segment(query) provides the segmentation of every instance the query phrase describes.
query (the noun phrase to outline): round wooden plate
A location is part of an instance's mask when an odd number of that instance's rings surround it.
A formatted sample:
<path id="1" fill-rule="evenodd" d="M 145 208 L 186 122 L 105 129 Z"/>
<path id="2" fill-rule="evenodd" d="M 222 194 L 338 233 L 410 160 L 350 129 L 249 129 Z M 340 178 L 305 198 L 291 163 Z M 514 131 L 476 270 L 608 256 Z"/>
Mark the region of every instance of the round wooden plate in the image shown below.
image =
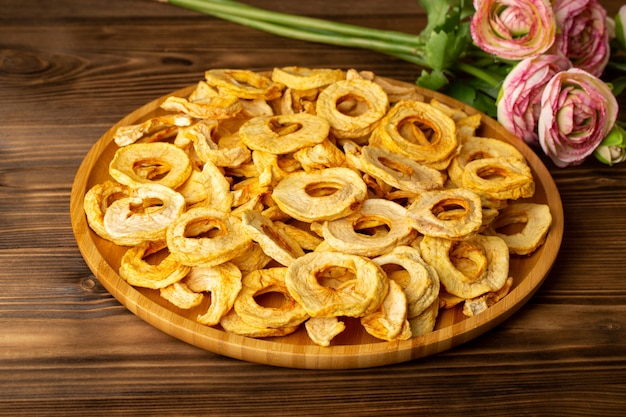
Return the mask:
<path id="1" fill-rule="evenodd" d="M 500 124 L 484 115 L 479 135 L 501 139 L 516 146 L 526 158 L 533 172 L 536 183 L 536 193 L 530 201 L 548 204 L 554 218 L 545 245 L 528 257 L 511 256 L 510 274 L 514 279 L 513 289 L 502 300 L 476 316 L 466 318 L 458 307 L 440 312 L 434 332 L 405 341 L 386 342 L 374 338 L 365 332 L 357 322 L 347 322 L 347 329 L 334 339 L 330 347 L 320 347 L 311 342 L 302 326 L 296 333 L 284 337 L 256 339 L 230 334 L 218 328 L 209 327 L 195 322 L 198 311 L 181 310 L 162 299 L 157 291 L 130 286 L 117 274 L 121 257 L 127 248 L 118 246 L 97 236 L 88 226 L 83 207 L 84 196 L 91 187 L 109 178 L 108 165 L 118 146 L 111 140 L 118 127 L 143 121 L 160 113 L 159 105 L 166 97 L 161 97 L 127 115 L 103 135 L 88 153 L 77 172 L 71 194 L 71 220 L 75 236 L 82 255 L 91 270 L 109 292 L 133 313 L 160 330 L 185 342 L 221 355 L 252 362 L 292 368 L 325 369 L 363 368 L 403 362 L 441 352 L 466 342 L 484 333 L 504 321 L 525 304 L 543 282 L 555 260 L 561 243 L 564 225 L 562 203 L 556 186 L 547 169 L 533 151 L 524 143 L 507 132 Z M 475 114 L 477 110 L 438 93 L 423 89 L 419 89 L 426 99 L 436 98 L 443 103 L 464 109 L 467 114 Z M 186 98 L 196 85 L 169 94 Z"/>

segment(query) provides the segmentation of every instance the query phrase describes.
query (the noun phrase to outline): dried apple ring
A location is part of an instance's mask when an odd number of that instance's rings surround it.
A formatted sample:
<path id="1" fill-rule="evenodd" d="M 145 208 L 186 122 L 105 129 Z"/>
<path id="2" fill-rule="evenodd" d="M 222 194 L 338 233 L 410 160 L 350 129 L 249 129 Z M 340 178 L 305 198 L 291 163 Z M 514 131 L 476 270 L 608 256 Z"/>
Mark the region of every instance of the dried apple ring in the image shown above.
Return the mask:
<path id="1" fill-rule="evenodd" d="M 242 104 L 236 96 L 228 96 L 222 95 L 206 99 L 202 103 L 188 101 L 187 99 L 173 96 L 169 96 L 160 106 L 163 110 L 183 113 L 195 118 L 206 119 L 224 119 L 237 116 L 244 108 Z"/>
<path id="2" fill-rule="evenodd" d="M 419 198 L 407 209 L 408 223 L 423 235 L 453 239 L 461 239 L 478 231 L 482 224 L 482 205 L 480 197 L 475 193 L 467 189 L 458 188 L 422 192 Z"/>
<path id="3" fill-rule="evenodd" d="M 173 189 L 177 188 L 185 182 L 191 173 L 192 168 L 190 160 L 186 153 L 181 149 L 167 142 L 157 142 L 153 143 L 135 143 L 118 149 L 109 165 L 109 174 L 121 184 L 132 186 L 143 183 L 150 183 L 163 185 Z"/>
<path id="4" fill-rule="evenodd" d="M 456 126 L 453 119 L 437 108 L 426 103 L 416 101 L 402 100 L 394 105 L 385 116 L 372 136 L 370 145 L 378 146 L 403 155 L 437 169 L 444 169 L 457 148 L 458 144 L 456 133 Z"/>
<path id="5" fill-rule="evenodd" d="M 398 246 L 388 253 L 374 258 L 373 261 L 382 267 L 387 272 L 386 266 L 390 267 L 395 264 L 403 269 L 397 270 L 390 270 L 386 273 L 391 280 L 397 282 L 405 292 L 407 300 L 407 317 L 412 318 L 418 316 L 430 306 L 433 302 L 437 301 L 439 295 L 440 283 L 439 277 L 436 270 L 424 261 L 420 255 L 419 250 L 409 246 Z M 397 272 L 406 272 L 406 274 L 395 273 Z"/>
<path id="6" fill-rule="evenodd" d="M 345 72 L 339 69 L 330 69 L 324 68 L 316 69 L 312 69 L 294 66 L 288 66 L 290 67 L 274 68 L 271 77 L 273 81 L 285 85 L 286 87 L 298 90 L 308 90 L 323 87 L 338 81 L 346 79 Z"/>
<path id="7" fill-rule="evenodd" d="M 492 234 L 501 238 L 507 243 L 510 253 L 521 255 L 527 255 L 533 252 L 544 243 L 552 222 L 552 217 L 549 206 L 544 204 L 530 203 L 515 203 L 510 205 L 499 211 L 498 215 L 484 234 Z M 509 233 L 505 230 L 509 227 L 515 228 L 515 226 L 522 227 L 521 230 L 516 230 Z"/>
<path id="8" fill-rule="evenodd" d="M 204 294 L 191 291 L 185 282 L 176 282 L 160 289 L 159 293 L 161 297 L 177 307 L 183 309 L 190 309 L 198 306 L 204 301 Z"/>
<path id="9" fill-rule="evenodd" d="M 407 210 L 397 203 L 383 199 L 371 198 L 364 201 L 358 210 L 347 216 L 331 221 L 324 222 L 322 229 L 324 239 L 333 249 L 346 253 L 370 257 L 380 255 L 399 245 L 405 245 L 414 240 L 416 234 L 407 219 Z M 375 227 L 374 232 L 368 232 L 369 222 Z"/>
<path id="10" fill-rule="evenodd" d="M 151 118 L 143 122 L 137 124 L 121 126 L 117 129 L 113 137 L 115 143 L 121 147 L 129 145 L 143 138 L 147 135 L 152 135 L 158 132 L 167 135 L 180 127 L 189 126 L 192 122 L 192 118 L 186 115 L 181 115 L 177 114 L 173 115 L 168 115 L 170 114 Z"/>
<path id="11" fill-rule="evenodd" d="M 379 85 L 369 80 L 357 79 L 338 81 L 325 88 L 319 95 L 316 107 L 316 113 L 330 123 L 332 133 L 338 138 L 358 138 L 368 135 L 377 125 L 386 113 L 389 107 L 388 97 Z"/>
<path id="12" fill-rule="evenodd" d="M 325 347 L 329 346 L 333 338 L 344 331 L 346 327 L 345 323 L 340 320 L 336 317 L 310 317 L 305 323 L 305 328 L 310 339 L 317 345 Z"/>
<path id="13" fill-rule="evenodd" d="M 178 217 L 167 229 L 167 244 L 174 257 L 186 265 L 197 266 L 214 266 L 231 260 L 246 250 L 252 242 L 243 231 L 240 220 L 228 213 L 208 207 L 196 207 L 190 209 Z"/>
<path id="14" fill-rule="evenodd" d="M 104 225 L 104 215 L 110 205 L 115 201 L 122 198 L 130 197 L 131 191 L 127 186 L 108 180 L 100 184 L 95 184 L 86 194 L 84 198 L 83 204 L 86 215 L 87 221 L 91 229 L 99 236 L 108 240 L 112 240 Z"/>
<path id="15" fill-rule="evenodd" d="M 304 147 L 316 145 L 324 141 L 328 136 L 330 126 L 328 122 L 321 117 L 306 113 L 284 115 L 262 116 L 252 118 L 242 125 L 239 130 L 239 134 L 243 143 L 253 150 L 257 150 L 275 154 L 285 154 L 294 152 Z"/>
<path id="16" fill-rule="evenodd" d="M 462 181 L 462 186 L 477 193 L 482 194 L 494 199 L 504 200 L 509 199 L 514 200 L 522 198 L 533 197 L 535 190 L 535 183 L 530 169 L 526 162 L 518 159 L 509 157 L 510 158 L 487 158 L 475 160 L 467 164 L 463 172 Z"/>
<path id="17" fill-rule="evenodd" d="M 346 216 L 356 210 L 367 197 L 367 188 L 360 175 L 351 169 L 342 167 L 335 167 L 323 170 L 310 172 L 295 172 L 282 179 L 273 190 L 272 198 L 283 212 L 298 220 L 309 222 L 331 220 Z"/>
<path id="18" fill-rule="evenodd" d="M 376 311 L 381 304 L 388 290 L 389 283 L 385 273 L 379 266 L 367 258 L 359 256 L 337 252 L 310 252 L 297 259 L 289 266 L 285 280 L 289 292 L 295 300 L 299 302 L 311 317 L 331 317 L 336 316 L 359 317 Z M 323 285 L 324 275 L 338 270 L 346 276 L 337 288 Z"/>
<path id="19" fill-rule="evenodd" d="M 310 171 L 332 167 L 340 167 L 345 165 L 345 154 L 332 142 L 328 138 L 323 141 L 316 145 L 303 148 L 295 152 L 293 156 L 301 165 L 303 170 Z"/>
<path id="20" fill-rule="evenodd" d="M 435 268 L 446 291 L 451 294 L 466 299 L 475 298 L 486 293 L 496 291 L 504 286 L 508 277 L 509 269 L 509 249 L 501 238 L 494 236 L 474 235 L 465 240 L 457 241 L 441 238 L 425 236 L 419 245 L 424 260 Z"/>
<path id="21" fill-rule="evenodd" d="M 230 262 L 226 262 L 212 267 L 202 266 L 193 267 L 184 282 L 193 291 L 199 293 L 210 293 L 210 298 L 211 302 L 207 310 L 196 318 L 197 322 L 210 326 L 218 324 L 223 317 L 231 310 L 234 305 L 235 300 L 242 287 L 242 273 L 235 265 Z"/>
<path id="22" fill-rule="evenodd" d="M 185 201 L 183 196 L 167 187 L 157 184 L 143 184 L 132 190 L 131 196 L 114 201 L 108 208 L 104 215 L 103 224 L 106 231 L 115 244 L 123 246 L 134 246 L 147 241 L 164 240 L 167 227 L 178 218 L 185 209 Z"/>
<path id="23" fill-rule="evenodd" d="M 234 308 L 238 316 L 247 323 L 256 327 L 266 327 L 275 328 L 297 326 L 306 320 L 309 316 L 299 303 L 289 294 L 285 284 L 286 267 L 277 267 L 250 272 L 243 277 L 242 288 L 234 304 Z M 257 297 L 274 292 L 280 296 L 280 302 L 275 306 L 259 305 Z"/>
<path id="24" fill-rule="evenodd" d="M 418 337 L 430 332 L 434 330 L 439 311 L 439 301 L 435 300 L 426 310 L 416 317 L 410 318 L 408 319 L 411 329 L 412 337 Z"/>
<path id="25" fill-rule="evenodd" d="M 445 181 L 445 176 L 439 171 L 419 163 L 412 159 L 400 154 L 392 152 L 382 148 L 370 146 L 365 146 L 356 152 L 346 152 L 346 158 L 360 170 L 398 189 L 418 193 L 424 190 L 429 190 L 442 188 Z M 354 151 L 355 147 L 348 147 L 346 150 L 352 149 Z"/>
<path id="26" fill-rule="evenodd" d="M 221 171 L 216 165 L 209 161 L 204 164 L 202 171 L 193 171 L 188 179 L 177 191 L 184 196 L 188 206 L 194 204 L 208 206 L 226 212 L 230 212 L 233 201 L 233 195 L 230 189 L 230 184 Z"/>
<path id="27" fill-rule="evenodd" d="M 145 261 L 148 257 L 166 249 L 165 241 L 157 241 L 155 242 L 146 242 L 128 249 L 122 257 L 119 270 L 120 277 L 127 281 L 130 285 L 154 289 L 160 289 L 179 281 L 185 277 L 191 268 L 183 265 L 169 254 L 157 263 Z"/>
<path id="28" fill-rule="evenodd" d="M 255 72 L 248 70 L 224 69 L 213 69 L 205 72 L 205 79 L 207 84 L 218 89 L 221 94 L 232 95 L 244 99 L 258 99 L 271 100 L 280 97 L 283 87 L 279 84 L 274 82 L 269 78 Z"/>
<path id="29" fill-rule="evenodd" d="M 261 327 L 251 325 L 246 322 L 238 315 L 234 309 L 231 309 L 220 321 L 219 323 L 226 332 L 242 336 L 255 338 L 274 337 L 286 336 L 294 332 L 299 329 L 299 325 L 275 328 L 265 326 Z"/>
<path id="30" fill-rule="evenodd" d="M 400 285 L 393 281 L 389 281 L 389 289 L 378 311 L 376 311 L 360 318 L 360 322 L 363 326 L 366 332 L 377 338 L 388 341 L 397 340 L 409 340 L 412 336 L 409 323 L 407 320 L 407 300 L 404 292 Z"/>
<path id="31" fill-rule="evenodd" d="M 304 251 L 297 242 L 281 230 L 274 226 L 271 220 L 267 218 L 260 213 L 252 210 L 248 210 L 242 213 L 242 224 L 244 233 L 251 239 L 259 244 L 265 253 L 284 266 L 288 266 L 297 258 L 304 255 Z"/>

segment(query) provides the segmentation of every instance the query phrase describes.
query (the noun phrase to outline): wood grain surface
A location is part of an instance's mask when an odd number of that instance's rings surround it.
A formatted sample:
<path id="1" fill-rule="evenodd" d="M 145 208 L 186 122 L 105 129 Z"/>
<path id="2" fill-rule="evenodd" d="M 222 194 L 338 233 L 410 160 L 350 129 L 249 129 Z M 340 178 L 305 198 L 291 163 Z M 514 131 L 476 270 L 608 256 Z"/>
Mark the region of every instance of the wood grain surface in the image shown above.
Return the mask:
<path id="1" fill-rule="evenodd" d="M 545 160 L 563 199 L 565 230 L 559 257 L 543 285 L 522 309 L 493 330 L 461 346 L 433 356 L 396 365 L 356 370 L 295 370 L 255 364 L 210 353 L 169 336 L 131 313 L 108 293 L 89 270 L 76 245 L 69 216 L 70 191 L 77 169 L 90 148 L 116 121 L 147 102 L 198 80 L 207 68 L 231 67 L 264 70 L 283 65 L 317 66 L 368 69 L 381 75 L 412 82 L 420 72 L 414 66 L 371 52 L 286 40 L 150 0 L 50 0 L 4 0 L 0 8 L 0 317 L 0 415 L 401 415 L 488 415 L 621 416 L 626 408 L 626 281 L 624 277 L 626 237 L 626 164 L 608 168 L 591 159 L 581 166 L 560 169 Z M 278 2 L 257 0 L 249 4 L 369 26 L 417 33 L 426 22 L 417 2 L 337 1 Z M 621 3 L 603 0 L 610 14 L 614 15 Z M 620 120 L 626 121 L 626 102 L 622 96 Z"/>

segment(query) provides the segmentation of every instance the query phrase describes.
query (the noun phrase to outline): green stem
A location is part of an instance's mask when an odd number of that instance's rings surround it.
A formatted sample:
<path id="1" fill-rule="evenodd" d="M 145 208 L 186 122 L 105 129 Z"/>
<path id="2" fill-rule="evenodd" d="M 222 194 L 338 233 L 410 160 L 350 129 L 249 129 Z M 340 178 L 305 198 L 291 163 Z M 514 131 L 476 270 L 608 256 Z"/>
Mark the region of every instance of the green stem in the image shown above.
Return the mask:
<path id="1" fill-rule="evenodd" d="M 327 32 L 328 36 L 339 35 L 351 36 L 382 41 L 392 44 L 412 45 L 414 47 L 420 43 L 419 36 L 393 31 L 375 29 L 312 18 L 265 10 L 231 0 L 167 0 L 168 3 L 215 16 L 220 13 L 222 19 L 227 15 L 233 18 L 244 18 L 250 21 L 261 22 L 261 21 L 299 29 L 306 32 L 315 31 Z"/>
<path id="2" fill-rule="evenodd" d="M 501 78 L 493 75 L 488 72 L 481 69 L 470 64 L 465 63 L 458 60 L 453 67 L 467 74 L 475 77 L 487 83 L 490 87 L 494 88 L 498 87 L 502 80 Z"/>

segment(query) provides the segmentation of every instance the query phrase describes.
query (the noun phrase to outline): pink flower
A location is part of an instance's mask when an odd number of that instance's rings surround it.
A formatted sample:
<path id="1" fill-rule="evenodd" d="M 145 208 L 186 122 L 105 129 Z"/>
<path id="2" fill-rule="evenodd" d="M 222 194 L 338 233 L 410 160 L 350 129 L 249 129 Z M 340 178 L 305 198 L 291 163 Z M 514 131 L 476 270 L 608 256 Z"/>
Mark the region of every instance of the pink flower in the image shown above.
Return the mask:
<path id="1" fill-rule="evenodd" d="M 541 109 L 541 99 L 544 88 L 549 81 L 555 74 L 571 67 L 570 61 L 559 55 L 541 55 L 533 58 L 528 58 L 518 63 L 509 73 L 503 83 L 497 103 L 497 119 L 508 131 L 531 145 L 538 145 L 537 124 Z"/>
<path id="2" fill-rule="evenodd" d="M 556 31 L 556 21 L 549 1 L 545 0 L 474 0 L 474 6 L 476 10 L 472 18 L 470 28 L 473 41 L 479 48 L 500 58 L 514 60 L 519 60 L 540 55 L 549 49 L 554 42 Z"/>
<path id="3" fill-rule="evenodd" d="M 549 81 L 544 90 L 541 101 L 541 111 L 538 122 L 539 145 L 558 167 L 563 167 L 580 164 L 589 155 L 594 151 L 611 130 L 616 121 L 618 112 L 618 103 L 609 86 L 593 75 L 581 69 L 573 68 L 566 71 L 559 72 Z"/>
<path id="4" fill-rule="evenodd" d="M 558 28 L 553 50 L 566 56 L 572 63 L 574 67 L 580 68 L 598 77 L 602 74 L 608 62 L 610 56 L 609 37 L 609 32 L 607 28 L 607 19 L 606 10 L 595 0 L 557 0 L 554 6 L 554 11 Z"/>

